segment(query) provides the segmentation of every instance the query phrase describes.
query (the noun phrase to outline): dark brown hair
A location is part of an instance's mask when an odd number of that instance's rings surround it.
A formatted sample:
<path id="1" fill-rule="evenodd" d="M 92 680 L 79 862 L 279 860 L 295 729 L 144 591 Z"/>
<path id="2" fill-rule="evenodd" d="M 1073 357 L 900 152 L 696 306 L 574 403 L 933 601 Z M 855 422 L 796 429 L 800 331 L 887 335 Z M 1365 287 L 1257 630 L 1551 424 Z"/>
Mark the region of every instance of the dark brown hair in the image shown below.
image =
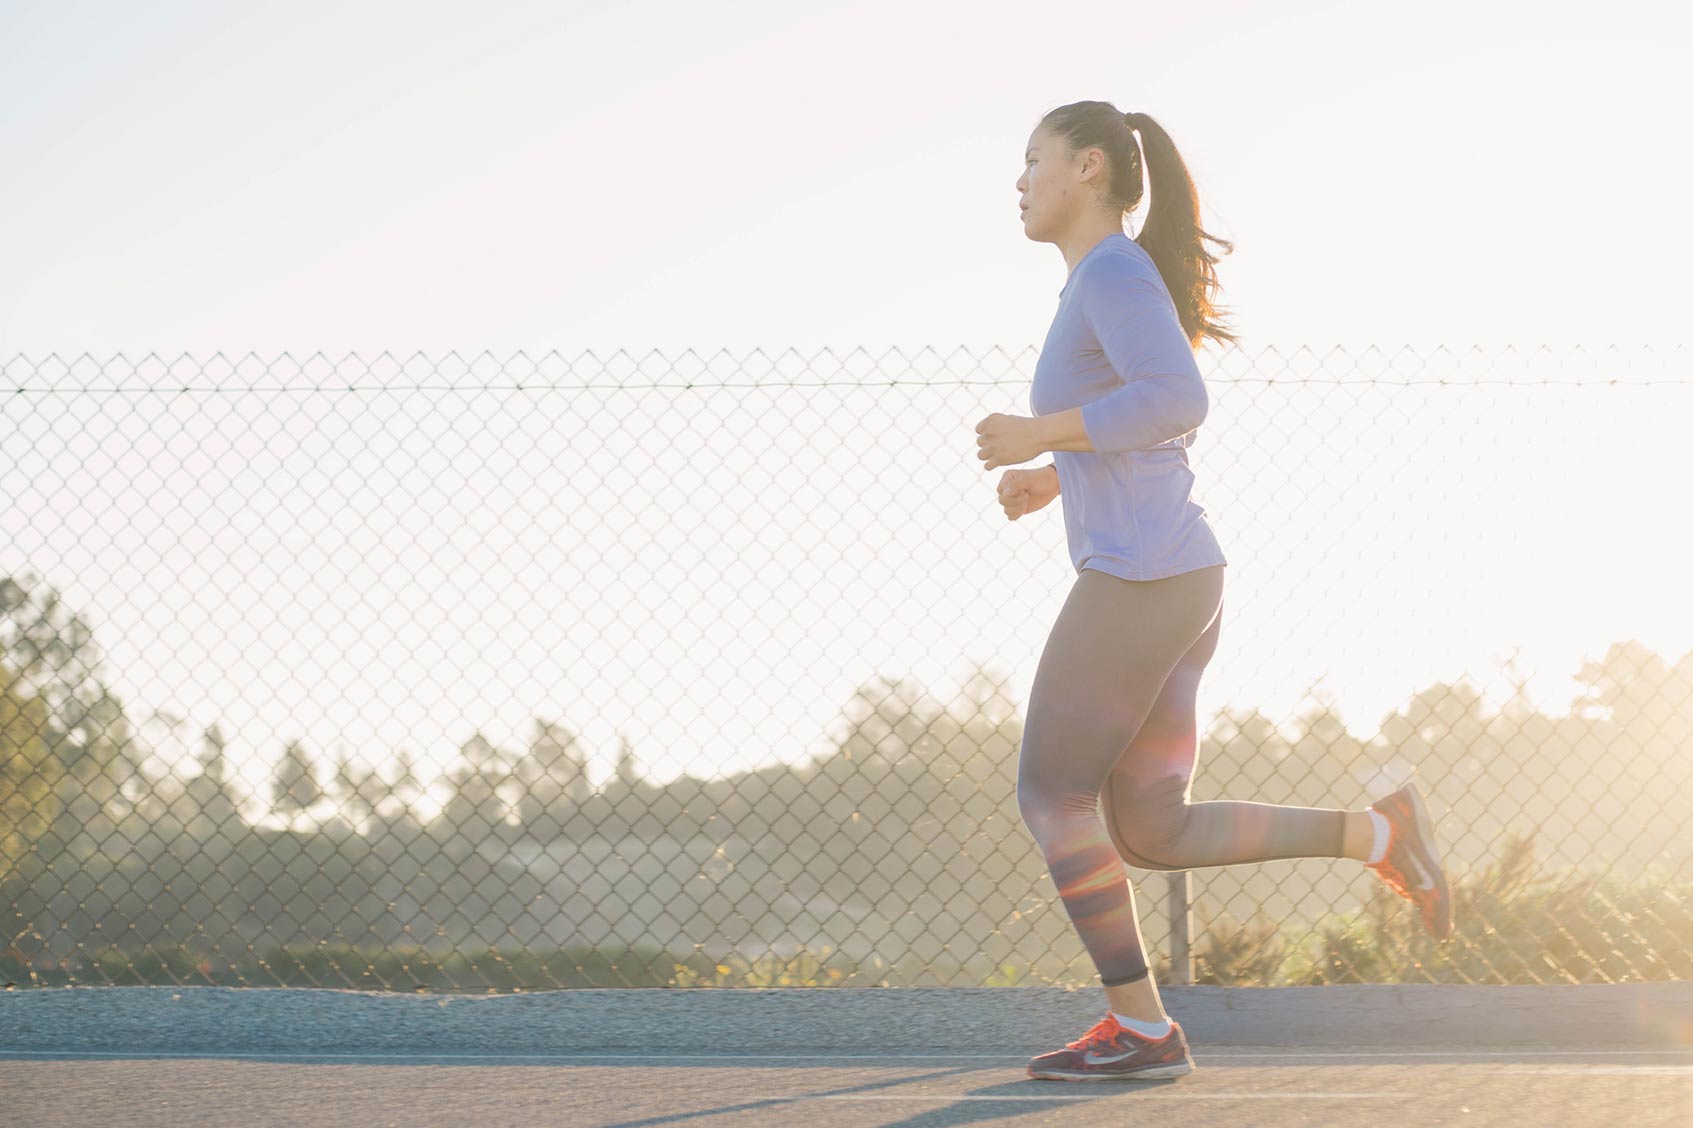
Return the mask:
<path id="1" fill-rule="evenodd" d="M 1200 228 L 1197 191 L 1184 162 L 1170 137 L 1156 121 L 1142 113 L 1125 114 L 1106 101 L 1079 101 L 1050 110 L 1039 125 L 1064 141 L 1071 154 L 1093 146 L 1103 150 L 1108 171 L 1107 204 L 1126 212 L 1140 205 L 1150 179 L 1153 183 L 1153 200 L 1136 240 L 1154 262 L 1174 302 L 1183 329 L 1192 347 L 1198 349 L 1206 336 L 1232 344 L 1238 338 L 1218 320 L 1211 296 L 1219 286 L 1213 266 L 1219 259 L 1204 248 L 1206 239 L 1232 252 L 1233 242 L 1212 236 Z"/>

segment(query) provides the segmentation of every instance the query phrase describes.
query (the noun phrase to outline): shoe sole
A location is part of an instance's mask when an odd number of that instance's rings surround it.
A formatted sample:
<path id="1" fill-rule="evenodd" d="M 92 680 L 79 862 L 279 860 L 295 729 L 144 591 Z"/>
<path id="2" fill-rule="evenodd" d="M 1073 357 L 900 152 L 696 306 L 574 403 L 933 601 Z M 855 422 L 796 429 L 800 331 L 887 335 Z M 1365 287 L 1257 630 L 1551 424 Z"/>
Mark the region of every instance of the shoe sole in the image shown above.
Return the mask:
<path id="1" fill-rule="evenodd" d="M 1450 909 L 1450 893 L 1442 862 L 1434 853 L 1433 827 L 1419 790 L 1413 783 L 1407 785 L 1406 792 L 1411 804 L 1418 843 L 1424 849 L 1417 851 L 1419 863 L 1428 870 L 1435 883 L 1433 892 L 1437 892 L 1441 903 L 1446 907 L 1445 919 L 1439 922 L 1434 938 L 1443 940 L 1451 932 Z"/>
<path id="2" fill-rule="evenodd" d="M 1184 1075 L 1193 1072 L 1194 1066 L 1187 1062 L 1182 1062 L 1149 1067 L 1131 1072 L 1113 1073 L 1094 1071 L 1077 1073 L 1058 1070 L 1028 1070 L 1031 1078 L 1082 1081 L 1129 1081 L 1166 1079 Z"/>

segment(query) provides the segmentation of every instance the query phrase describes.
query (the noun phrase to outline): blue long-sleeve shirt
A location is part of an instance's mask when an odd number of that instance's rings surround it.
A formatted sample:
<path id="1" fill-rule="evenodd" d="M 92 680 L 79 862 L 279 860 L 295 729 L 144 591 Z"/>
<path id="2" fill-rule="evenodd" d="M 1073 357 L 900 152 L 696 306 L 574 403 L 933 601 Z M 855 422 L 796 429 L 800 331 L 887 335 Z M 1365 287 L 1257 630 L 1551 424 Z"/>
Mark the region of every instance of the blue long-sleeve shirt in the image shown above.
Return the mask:
<path id="1" fill-rule="evenodd" d="M 1032 413 L 1044 416 L 1079 406 L 1093 452 L 1053 451 L 1070 553 L 1077 572 L 1090 567 L 1128 580 L 1150 580 L 1227 562 L 1201 507 L 1190 495 L 1194 477 L 1185 452 L 1208 411 L 1209 397 L 1169 293 L 1151 257 L 1123 232 L 1101 239 L 1075 266 L 1059 294 L 1059 304 L 1036 365 L 1029 396 Z"/>

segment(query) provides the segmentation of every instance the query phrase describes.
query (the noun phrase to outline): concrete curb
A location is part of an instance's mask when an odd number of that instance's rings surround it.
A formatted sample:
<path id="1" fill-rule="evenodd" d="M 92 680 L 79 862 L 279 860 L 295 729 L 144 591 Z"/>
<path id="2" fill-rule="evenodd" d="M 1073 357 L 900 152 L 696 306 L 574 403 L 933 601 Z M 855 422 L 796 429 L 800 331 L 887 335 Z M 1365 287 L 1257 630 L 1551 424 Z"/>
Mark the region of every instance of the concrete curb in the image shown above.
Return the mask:
<path id="1" fill-rule="evenodd" d="M 917 1050 L 1044 1052 L 1078 1036 L 1105 1012 L 1105 997 L 1098 987 L 674 989 L 576 989 L 489 996 L 410 994 L 323 989 L 168 987 L 50 987 L 0 993 L 0 1051 L 246 1054 L 549 1054 L 627 1051 L 705 1054 Z M 1693 981 L 1604 985 L 1348 985 L 1265 988 L 1160 986 L 1165 1008 L 1185 1028 L 1191 1045 L 1373 1049 L 1693 1049 Z"/>

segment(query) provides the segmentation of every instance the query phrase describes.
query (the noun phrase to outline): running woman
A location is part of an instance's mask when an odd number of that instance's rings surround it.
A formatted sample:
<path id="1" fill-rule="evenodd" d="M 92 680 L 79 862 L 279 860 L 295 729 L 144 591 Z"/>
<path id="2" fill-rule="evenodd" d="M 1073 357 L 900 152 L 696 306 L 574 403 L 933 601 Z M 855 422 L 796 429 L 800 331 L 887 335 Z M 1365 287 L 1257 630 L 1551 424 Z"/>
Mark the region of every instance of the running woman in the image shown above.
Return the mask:
<path id="1" fill-rule="evenodd" d="M 1060 249 L 1069 272 L 1030 384 L 1031 417 L 991 414 L 976 427 L 983 469 L 1020 464 L 1050 450 L 1050 465 L 1004 472 L 997 491 L 1009 520 L 1061 499 L 1069 551 L 1078 574 L 1045 644 L 1032 686 L 1019 758 L 1017 801 L 1069 916 L 1097 969 L 1109 1003 L 1106 1016 L 1074 1042 L 1030 1060 L 1029 1076 L 1065 1080 L 1138 1080 L 1178 1076 L 1195 1068 L 1181 1027 L 1167 1016 L 1149 972 L 1125 865 L 1168 871 L 1288 858 L 1358 858 L 1416 907 L 1429 934 L 1444 940 L 1452 928 L 1449 892 L 1426 807 L 1413 783 L 1357 812 L 1235 801 L 1188 802 L 1197 756 L 1196 686 L 1218 642 L 1226 558 L 1191 490 L 1194 479 L 1185 454 L 1210 405 L 1194 355 L 1205 337 L 1231 342 L 1237 338 L 1214 318 L 1215 262 L 1202 240 L 1233 246 L 1201 230 L 1196 189 L 1174 143 L 1154 119 L 1099 101 L 1081 101 L 1050 110 L 1029 137 L 1018 189 L 1025 236 Z M 1122 224 L 1151 188 L 1152 200 L 1139 237 L 1128 237 Z"/>

